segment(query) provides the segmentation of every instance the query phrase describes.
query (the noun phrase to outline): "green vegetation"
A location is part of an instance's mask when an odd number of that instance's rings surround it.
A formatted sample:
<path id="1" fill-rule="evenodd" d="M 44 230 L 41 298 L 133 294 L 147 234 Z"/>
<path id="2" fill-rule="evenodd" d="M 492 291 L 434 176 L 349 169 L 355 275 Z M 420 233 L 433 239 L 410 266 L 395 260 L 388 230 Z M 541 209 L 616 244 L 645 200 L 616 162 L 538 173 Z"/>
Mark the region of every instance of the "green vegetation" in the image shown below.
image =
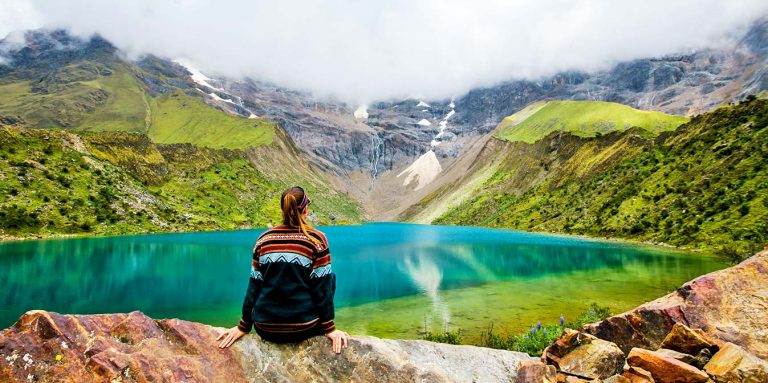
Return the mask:
<path id="1" fill-rule="evenodd" d="M 259 118 L 250 119 L 233 115 L 205 104 L 201 95 L 190 89 L 191 95 L 179 89 L 167 89 L 165 93 L 152 97 L 138 78 L 154 77 L 135 66 L 119 61 L 109 61 L 105 63 L 84 60 L 51 70 L 38 80 L 9 76 L 0 79 L 0 116 L 18 116 L 27 127 L 42 128 L 65 128 L 80 131 L 122 131 L 148 134 L 157 143 L 189 143 L 204 147 L 238 149 L 270 144 L 274 138 L 275 124 Z M 165 82 L 169 79 L 162 74 L 158 74 Z M 176 79 L 174 83 L 183 84 L 182 80 Z"/>
<path id="2" fill-rule="evenodd" d="M 216 148 L 231 148 L 235 149 L 271 143 L 274 135 L 275 124 L 261 119 L 251 119 L 230 115 L 207 105 L 199 98 L 178 91 L 160 96 L 157 100 L 157 111 L 153 118 L 149 134 L 152 139 L 159 143 L 191 143 L 201 146 Z"/>
<path id="3" fill-rule="evenodd" d="M 585 137 L 591 137 L 608 133 L 614 131 L 623 131 L 635 126 L 654 134 L 673 130 L 689 120 L 684 117 L 669 115 L 660 112 L 644 111 L 638 110 L 622 104 L 598 101 L 551 101 L 534 103 L 511 116 L 505 118 L 497 128 L 496 138 L 510 141 L 518 141 L 533 143 L 556 131 L 571 132 L 575 135 Z"/>
<path id="4" fill-rule="evenodd" d="M 111 73 L 111 75 L 82 83 L 107 92 L 108 96 L 103 104 L 87 115 L 77 128 L 95 131 L 122 131 L 142 133 L 147 131 L 147 117 L 149 113 L 149 98 L 144 90 L 129 71 L 122 67 Z"/>
<path id="5" fill-rule="evenodd" d="M 290 181 L 306 185 L 320 203 L 313 204 L 313 217 L 316 224 L 359 222 L 361 218 L 357 205 L 346 196 L 327 187 L 308 167 L 278 168 L 264 161 L 264 157 L 284 157 L 296 163 L 300 161 L 278 147 L 273 148 L 266 154 L 250 153 L 240 150 L 202 148 L 187 144 L 165 145 L 154 144 L 146 135 L 118 132 L 90 132 L 79 135 L 59 130 L 42 130 L 0 126 L 0 193 L 7 196 L 0 204 L 0 236 L 24 237 L 60 234 L 120 234 L 177 231 L 195 231 L 261 227 L 281 221 L 278 202 L 280 192 L 286 187 L 285 174 L 291 174 Z"/>
<path id="6" fill-rule="evenodd" d="M 442 332 L 431 332 L 427 331 L 422 337 L 421 339 L 433 342 L 452 344 L 457 345 L 462 343 L 461 330 L 452 331 L 447 329 Z"/>
<path id="7" fill-rule="evenodd" d="M 722 253 L 736 259 L 753 254 L 768 242 L 768 101 L 751 97 L 738 105 L 724 107 L 696 117 L 673 132 L 665 133 L 654 139 L 644 137 L 633 129 L 592 138 L 577 137 L 567 133 L 553 133 L 537 143 L 505 143 L 507 156 L 475 194 L 437 219 L 435 223 L 476 225 L 638 240 Z"/>
<path id="8" fill-rule="evenodd" d="M 566 322 L 564 317 L 560 317 L 559 323 L 544 325 L 540 322 L 532 325 L 528 331 L 522 334 L 510 335 L 503 335 L 494 333 L 493 324 L 489 325 L 488 329 L 481 334 L 479 346 L 497 349 L 501 349 L 524 352 L 532 356 L 540 356 L 544 349 L 560 337 L 565 328 L 577 329 L 586 324 L 600 321 L 612 315 L 608 307 L 601 307 L 595 303 L 592 303 L 589 310 L 581 314 L 573 322 Z M 454 344 L 462 344 L 461 329 L 453 331 L 449 330 L 446 325 L 445 331 L 438 333 L 426 332 L 422 339 L 435 342 Z"/>
<path id="9" fill-rule="evenodd" d="M 541 322 L 531 326 L 529 331 L 523 334 L 505 336 L 493 333 L 493 325 L 491 324 L 486 332 L 481 335 L 480 346 L 498 349 L 503 349 L 528 353 L 530 356 L 540 356 L 545 348 L 560 337 L 565 328 L 577 329 L 586 324 L 600 321 L 612 315 L 610 311 L 607 307 L 601 307 L 595 303 L 591 303 L 590 310 L 579 315 L 575 321 L 569 322 L 565 322 L 565 318 L 561 316 L 559 323 L 543 325 Z"/>

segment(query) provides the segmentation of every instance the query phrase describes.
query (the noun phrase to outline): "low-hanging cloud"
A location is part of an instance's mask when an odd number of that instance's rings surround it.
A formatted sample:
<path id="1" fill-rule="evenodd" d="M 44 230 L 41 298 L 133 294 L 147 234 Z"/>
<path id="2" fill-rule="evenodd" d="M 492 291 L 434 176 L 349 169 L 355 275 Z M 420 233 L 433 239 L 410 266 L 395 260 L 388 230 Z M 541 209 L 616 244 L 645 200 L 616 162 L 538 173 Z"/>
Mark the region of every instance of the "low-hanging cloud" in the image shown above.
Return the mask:
<path id="1" fill-rule="evenodd" d="M 460 95 L 472 88 L 512 79 L 534 79 L 564 70 L 599 70 L 621 61 L 717 45 L 741 32 L 757 18 L 768 14 L 768 3 L 764 0 L 657 0 L 635 1 L 599 0 L 401 0 L 379 1 L 340 0 L 230 1 L 198 0 L 119 0 L 113 1 L 7 0 L 6 6 L 16 13 L 12 22 L 0 17 L 0 33 L 22 26 L 66 27 L 79 34 L 99 33 L 133 56 L 149 53 L 171 58 L 185 58 L 197 64 L 205 72 L 234 77 L 250 77 L 355 103 L 411 96 L 439 99 Z"/>

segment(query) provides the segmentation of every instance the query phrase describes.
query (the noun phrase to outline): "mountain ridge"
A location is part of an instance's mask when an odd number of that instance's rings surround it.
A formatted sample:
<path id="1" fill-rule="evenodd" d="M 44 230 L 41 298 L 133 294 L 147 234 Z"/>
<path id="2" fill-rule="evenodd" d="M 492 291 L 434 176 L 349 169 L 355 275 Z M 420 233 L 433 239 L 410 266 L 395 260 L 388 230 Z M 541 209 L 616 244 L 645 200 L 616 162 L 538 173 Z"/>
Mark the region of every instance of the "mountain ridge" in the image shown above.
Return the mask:
<path id="1" fill-rule="evenodd" d="M 768 101 L 751 97 L 738 105 L 728 106 L 697 116 L 676 130 L 649 137 L 636 129 L 611 133 L 598 137 L 579 137 L 567 132 L 555 132 L 532 144 L 490 139 L 479 155 L 478 160 L 454 189 L 450 187 L 423 200 L 401 218 L 406 220 L 444 224 L 464 224 L 637 240 L 726 254 L 747 254 L 761 248 L 768 239 L 768 196 L 765 191 L 768 178 L 765 167 L 768 150 Z M 479 174 L 483 175 L 473 189 L 460 186 Z M 453 200 L 454 204 L 436 203 L 442 199 Z M 459 190 L 465 195 L 450 194 L 452 190 Z"/>

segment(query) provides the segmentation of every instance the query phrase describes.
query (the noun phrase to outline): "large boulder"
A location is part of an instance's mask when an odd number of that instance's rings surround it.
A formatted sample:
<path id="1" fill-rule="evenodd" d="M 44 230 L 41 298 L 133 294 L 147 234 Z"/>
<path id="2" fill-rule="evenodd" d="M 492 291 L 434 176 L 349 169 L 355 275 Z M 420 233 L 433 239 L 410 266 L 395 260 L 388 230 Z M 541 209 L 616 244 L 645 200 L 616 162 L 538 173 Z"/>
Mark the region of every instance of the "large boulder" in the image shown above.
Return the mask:
<path id="1" fill-rule="evenodd" d="M 627 362 L 630 366 L 642 368 L 644 370 L 650 372 L 655 382 L 660 383 L 706 383 L 709 379 L 708 375 L 702 371 L 686 363 L 680 361 L 665 354 L 644 349 L 634 348 L 630 352 L 627 358 Z"/>
<path id="2" fill-rule="evenodd" d="M 768 362 L 762 360 L 747 352 L 742 348 L 731 343 L 726 343 L 712 358 L 706 365 L 704 369 L 712 378 L 716 383 L 763 383 L 768 382 Z"/>
<path id="3" fill-rule="evenodd" d="M 615 344 L 575 330 L 566 329 L 561 337 L 545 349 L 542 355 L 542 362 L 556 366 L 558 370 L 568 375 L 573 375 L 590 379 L 603 379 L 621 373 L 625 360 L 625 355 Z"/>
<path id="4" fill-rule="evenodd" d="M 615 343 L 626 353 L 635 347 L 655 350 L 659 348 L 676 323 L 680 323 L 692 329 L 699 329 L 703 334 L 720 342 L 731 342 L 764 359 L 768 359 L 768 251 L 762 251 L 736 266 L 704 275 L 688 282 L 671 294 L 640 306 L 628 312 L 607 319 L 597 323 L 584 326 L 583 331 Z"/>
<path id="5" fill-rule="evenodd" d="M 223 329 L 175 319 L 154 320 L 141 313 L 90 315 L 63 315 L 42 311 L 30 311 L 22 316 L 15 325 L 0 332 L 0 382 L 48 381 L 53 382 L 167 382 L 327 382 L 350 381 L 404 382 L 514 382 L 521 361 L 532 360 L 527 354 L 468 346 L 457 346 L 414 340 L 388 340 L 365 336 L 351 336 L 348 348 L 339 355 L 332 354 L 328 339 L 320 336 L 298 344 L 279 345 L 261 341 L 257 335 L 247 335 L 227 349 L 218 349 L 216 338 Z"/>
<path id="6" fill-rule="evenodd" d="M 696 329 L 692 329 L 680 323 L 675 323 L 670 333 L 664 339 L 661 344 L 661 348 L 673 350 L 683 353 L 693 355 L 699 354 L 703 349 L 707 349 L 714 353 L 719 349 L 718 344 L 723 343 L 712 339 L 701 330 Z"/>

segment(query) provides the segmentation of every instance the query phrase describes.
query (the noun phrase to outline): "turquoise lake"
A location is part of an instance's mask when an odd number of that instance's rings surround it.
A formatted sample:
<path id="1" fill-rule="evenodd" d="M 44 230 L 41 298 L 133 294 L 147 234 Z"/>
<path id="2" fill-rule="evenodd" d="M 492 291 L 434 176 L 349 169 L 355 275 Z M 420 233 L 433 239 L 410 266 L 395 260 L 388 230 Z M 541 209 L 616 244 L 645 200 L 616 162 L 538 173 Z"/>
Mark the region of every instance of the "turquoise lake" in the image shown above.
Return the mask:
<path id="1" fill-rule="evenodd" d="M 569 237 L 484 228 L 380 223 L 355 226 L 320 227 L 329 237 L 333 269 L 337 276 L 336 313 L 338 327 L 353 333 L 399 338 L 418 338 L 424 330 L 461 329 L 470 342 L 493 322 L 494 332 L 509 333 L 523 331 L 538 321 L 555 324 L 562 313 L 569 321 L 595 302 L 617 313 L 669 293 L 686 281 L 728 265 L 719 258 L 658 248 Z M 0 328 L 8 327 L 26 310 L 41 309 L 63 313 L 107 313 L 139 310 L 155 318 L 178 318 L 229 327 L 236 324 L 250 272 L 251 247 L 262 230 L 45 240 L 0 243 Z"/>

